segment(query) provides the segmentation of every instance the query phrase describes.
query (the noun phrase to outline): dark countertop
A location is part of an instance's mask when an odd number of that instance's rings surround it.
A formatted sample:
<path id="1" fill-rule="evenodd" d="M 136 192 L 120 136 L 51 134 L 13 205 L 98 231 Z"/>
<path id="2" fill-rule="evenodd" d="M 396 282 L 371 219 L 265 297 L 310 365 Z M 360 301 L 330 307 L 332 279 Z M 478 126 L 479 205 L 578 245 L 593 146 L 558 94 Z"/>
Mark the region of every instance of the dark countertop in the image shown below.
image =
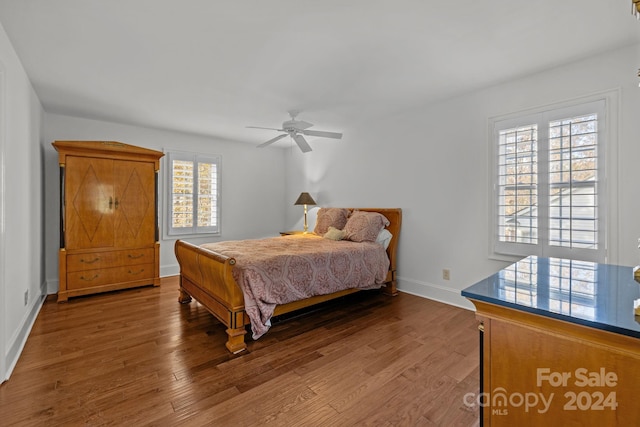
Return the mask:
<path id="1" fill-rule="evenodd" d="M 519 261 L 475 284 L 463 290 L 461 294 L 468 299 L 481 301 L 625 335 L 640 338 L 640 317 L 634 317 L 634 300 L 640 299 L 640 284 L 634 280 L 633 268 L 629 267 L 555 258 L 545 258 L 530 256 Z"/>

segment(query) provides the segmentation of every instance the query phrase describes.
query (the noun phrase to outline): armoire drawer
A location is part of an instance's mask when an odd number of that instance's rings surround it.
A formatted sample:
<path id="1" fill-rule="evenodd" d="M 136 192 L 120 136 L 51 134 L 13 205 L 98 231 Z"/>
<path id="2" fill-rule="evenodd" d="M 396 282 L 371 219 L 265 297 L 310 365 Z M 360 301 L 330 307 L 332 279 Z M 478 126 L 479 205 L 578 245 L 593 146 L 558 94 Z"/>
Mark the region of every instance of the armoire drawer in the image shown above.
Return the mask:
<path id="1" fill-rule="evenodd" d="M 110 268 L 120 266 L 134 265 L 154 262 L 154 248 L 142 248 L 140 249 L 131 249 L 114 251 L 85 253 L 79 254 L 73 254 L 67 255 L 67 272 L 85 271 L 88 270 Z"/>
<path id="2" fill-rule="evenodd" d="M 154 264 L 151 263 L 126 266 L 71 272 L 67 273 L 67 289 L 71 290 L 95 287 L 109 284 L 149 279 L 153 280 L 154 276 Z"/>

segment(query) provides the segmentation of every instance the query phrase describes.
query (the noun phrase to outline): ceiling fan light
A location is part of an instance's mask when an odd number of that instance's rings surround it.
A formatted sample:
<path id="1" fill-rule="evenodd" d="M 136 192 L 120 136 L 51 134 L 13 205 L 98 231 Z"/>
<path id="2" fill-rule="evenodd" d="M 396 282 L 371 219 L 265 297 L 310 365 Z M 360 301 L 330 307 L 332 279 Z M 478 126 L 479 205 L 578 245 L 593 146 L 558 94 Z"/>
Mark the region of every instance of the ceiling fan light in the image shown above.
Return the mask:
<path id="1" fill-rule="evenodd" d="M 288 135 L 292 138 L 304 154 L 305 152 L 313 151 L 303 135 L 326 138 L 341 139 L 343 133 L 312 130 L 307 129 L 313 126 L 313 124 L 302 120 L 296 120 L 297 110 L 289 112 L 291 120 L 285 121 L 282 125 L 282 129 L 254 126 L 247 126 L 247 128 L 274 130 L 285 133 L 278 136 L 258 145 L 259 148 L 267 146 L 283 138 Z"/>

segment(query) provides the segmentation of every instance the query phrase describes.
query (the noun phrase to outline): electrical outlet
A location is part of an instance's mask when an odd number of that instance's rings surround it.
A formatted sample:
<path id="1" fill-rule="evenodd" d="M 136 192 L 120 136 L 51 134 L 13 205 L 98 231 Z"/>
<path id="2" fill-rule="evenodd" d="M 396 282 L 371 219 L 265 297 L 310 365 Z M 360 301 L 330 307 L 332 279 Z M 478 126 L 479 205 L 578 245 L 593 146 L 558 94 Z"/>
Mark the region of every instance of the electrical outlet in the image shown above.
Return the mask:
<path id="1" fill-rule="evenodd" d="M 29 295 L 29 290 L 27 289 L 24 294 L 24 305 L 26 306 L 28 303 L 29 297 L 28 293 Z"/>
<path id="2" fill-rule="evenodd" d="M 448 269 L 443 269 L 442 272 L 442 276 L 444 280 L 450 280 L 450 270 Z"/>

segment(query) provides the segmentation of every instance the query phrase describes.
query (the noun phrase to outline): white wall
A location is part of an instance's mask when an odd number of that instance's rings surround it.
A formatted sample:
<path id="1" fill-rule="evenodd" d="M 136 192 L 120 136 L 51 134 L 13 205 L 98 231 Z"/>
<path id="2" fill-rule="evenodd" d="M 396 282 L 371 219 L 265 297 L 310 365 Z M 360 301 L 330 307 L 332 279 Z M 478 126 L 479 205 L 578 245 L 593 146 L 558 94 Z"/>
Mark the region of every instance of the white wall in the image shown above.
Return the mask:
<path id="1" fill-rule="evenodd" d="M 277 235 L 285 226 L 286 167 L 284 150 L 258 150 L 253 145 L 219 140 L 199 135 L 186 134 L 46 113 L 45 118 L 43 145 L 45 161 L 45 202 L 47 211 L 45 228 L 46 234 L 46 275 L 49 293 L 56 293 L 58 288 L 59 210 L 59 171 L 57 153 L 50 143 L 56 140 L 110 140 L 162 151 L 170 149 L 221 155 L 221 192 L 222 214 L 221 221 L 222 233 L 219 237 L 195 238 L 186 238 L 186 240 L 196 243 Z M 161 276 L 178 274 L 179 270 L 173 250 L 175 239 L 164 239 L 161 232 L 161 251 L 160 270 Z M 163 158 L 159 180 L 159 197 L 160 227 L 165 227 L 165 207 L 166 169 Z"/>
<path id="2" fill-rule="evenodd" d="M 52 114 L 45 114 L 3 29 L 0 26 L 0 97 L 0 159 L 7 184 L 3 182 L 0 209 L 4 222 L 0 228 L 0 298 L 2 326 L 0 330 L 1 372 L 4 376 L 12 368 L 41 303 L 46 279 L 49 294 L 57 291 L 57 259 L 59 232 L 59 187 L 57 154 L 50 144 L 55 139 L 92 139 L 115 140 L 159 150 L 169 148 L 222 154 L 222 240 L 276 234 L 279 230 L 296 228 L 301 221 L 301 207 L 292 205 L 300 191 L 309 191 L 321 206 L 401 207 L 404 213 L 399 254 L 399 281 L 400 289 L 471 308 L 458 292 L 506 264 L 488 259 L 489 189 L 487 118 L 613 89 L 620 93 L 618 133 L 618 204 L 610 212 L 617 244 L 611 261 L 634 266 L 640 259 L 636 238 L 640 237 L 640 198 L 637 193 L 640 174 L 636 159 L 640 158 L 639 130 L 640 96 L 636 74 L 640 61 L 640 47 L 634 46 L 436 104 L 409 109 L 403 113 L 345 129 L 343 141 L 325 140 L 314 144 L 314 152 L 303 154 L 287 150 L 257 150 L 252 146 L 210 138 Z M 172 240 L 161 240 L 161 275 L 177 274 Z M 164 204 L 164 172 L 160 179 L 161 210 Z M 451 270 L 451 281 L 440 278 L 443 267 Z M 30 298 L 25 307 L 23 297 L 28 289 Z"/>
<path id="3" fill-rule="evenodd" d="M 399 289 L 469 308 L 471 304 L 459 295 L 461 290 L 503 267 L 507 263 L 489 259 L 489 163 L 488 118 L 561 102 L 608 90 L 618 91 L 620 112 L 616 126 L 618 137 L 618 160 L 611 171 L 618 180 L 618 206 L 612 206 L 609 216 L 613 241 L 619 241 L 610 251 L 609 262 L 635 266 L 640 259 L 636 241 L 640 235 L 640 199 L 638 192 L 640 173 L 637 161 L 640 156 L 640 91 L 637 74 L 640 63 L 640 46 L 633 46 L 446 101 L 411 109 L 395 116 L 345 129 L 342 142 L 315 144 L 313 152 L 300 156 L 300 166 L 289 170 L 290 187 L 303 181 L 307 190 L 325 206 L 354 206 L 399 207 L 403 209 L 403 221 L 399 251 Z M 451 280 L 441 279 L 444 268 L 451 270 Z M 289 208 L 289 221 L 293 222 L 294 209 Z"/>
<path id="4" fill-rule="evenodd" d="M 42 169 L 42 154 L 40 148 L 40 140 L 42 117 L 42 107 L 14 50 L 2 26 L 0 26 L 0 180 L 0 291 L 0 380 L 7 379 L 16 362 L 44 298 L 45 293 L 43 248 Z M 28 291 L 28 297 L 25 302 L 25 295 Z"/>

